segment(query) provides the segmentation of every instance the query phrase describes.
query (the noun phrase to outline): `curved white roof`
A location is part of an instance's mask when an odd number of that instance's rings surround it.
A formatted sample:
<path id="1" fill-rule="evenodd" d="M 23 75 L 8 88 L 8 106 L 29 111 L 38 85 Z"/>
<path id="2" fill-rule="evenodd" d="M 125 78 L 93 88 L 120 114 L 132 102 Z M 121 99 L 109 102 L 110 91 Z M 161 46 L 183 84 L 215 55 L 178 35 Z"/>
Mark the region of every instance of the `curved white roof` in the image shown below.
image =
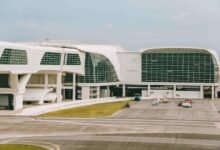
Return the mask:
<path id="1" fill-rule="evenodd" d="M 120 63 L 118 57 L 117 52 L 121 52 L 125 51 L 125 50 L 118 46 L 106 45 L 76 45 L 74 46 L 84 51 L 92 53 L 96 53 L 101 54 L 107 58 L 108 58 L 111 63 L 112 63 L 114 67 L 119 80 L 120 82 L 121 80 L 121 74 Z"/>
<path id="2" fill-rule="evenodd" d="M 118 57 L 117 52 L 125 52 L 125 51 L 122 47 L 115 45 L 111 45 L 93 44 L 71 44 L 69 43 L 65 44 L 65 42 L 63 42 L 59 43 L 59 41 L 55 43 L 52 41 L 53 42 L 48 41 L 50 42 L 45 42 L 39 43 L 40 45 L 45 46 L 59 47 L 70 48 L 76 49 L 81 51 L 93 53 L 97 53 L 102 55 L 109 59 L 109 60 L 112 64 L 113 65 L 116 72 L 117 76 L 119 80 L 120 82 L 121 80 L 121 78 L 120 65 Z"/>
<path id="3" fill-rule="evenodd" d="M 65 53 L 75 53 L 79 54 L 80 58 L 83 57 L 77 49 L 71 49 L 60 47 L 47 46 L 36 44 L 15 43 L 4 42 L 0 42 L 0 57 L 2 56 L 3 50 L 7 48 L 12 49 L 14 49 L 25 50 L 27 54 L 27 58 L 28 62 L 26 65 L 17 65 L 9 64 L 11 65 L 5 64 L 1 64 L 1 69 L 0 71 L 5 72 L 9 72 L 17 74 L 30 73 L 35 73 L 39 71 L 45 71 L 43 70 L 54 71 L 59 71 L 64 70 L 68 71 L 72 70 L 80 74 L 83 74 L 84 70 L 80 68 L 83 68 L 82 65 L 67 66 L 63 67 L 63 63 L 62 61 L 60 65 L 53 65 L 55 66 L 47 65 L 42 65 L 40 64 L 41 60 L 46 52 L 57 52 L 62 54 Z"/>

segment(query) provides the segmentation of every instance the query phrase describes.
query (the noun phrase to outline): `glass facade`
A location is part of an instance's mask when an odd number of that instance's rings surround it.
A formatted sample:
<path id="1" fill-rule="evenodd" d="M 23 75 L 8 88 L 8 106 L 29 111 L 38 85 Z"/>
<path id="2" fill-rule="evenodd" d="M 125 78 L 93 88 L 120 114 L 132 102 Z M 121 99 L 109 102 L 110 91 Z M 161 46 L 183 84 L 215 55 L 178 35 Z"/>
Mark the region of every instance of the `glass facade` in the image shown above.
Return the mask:
<path id="1" fill-rule="evenodd" d="M 66 66 L 67 65 L 81 65 L 80 58 L 78 54 L 67 54 Z"/>
<path id="2" fill-rule="evenodd" d="M 60 65 L 61 61 L 61 54 L 60 53 L 50 52 L 46 52 L 43 57 L 40 64 L 43 65 Z"/>
<path id="3" fill-rule="evenodd" d="M 143 53 L 142 56 L 142 82 L 174 82 L 195 83 L 214 83 L 217 78 L 215 74 L 215 67 L 212 56 L 211 54 L 201 53 L 163 53 L 159 52 L 161 53 Z"/>
<path id="4" fill-rule="evenodd" d="M 26 51 L 25 50 L 9 49 L 4 49 L 4 50 L 0 59 L 0 64 L 5 64 L 20 65 L 24 65 L 28 64 L 28 60 Z"/>
<path id="5" fill-rule="evenodd" d="M 103 55 L 91 53 L 86 53 L 85 68 L 85 76 L 78 76 L 77 79 L 79 83 L 100 83 L 113 82 L 117 82 L 118 80 L 116 73 L 113 66 L 109 60 L 105 57 Z"/>

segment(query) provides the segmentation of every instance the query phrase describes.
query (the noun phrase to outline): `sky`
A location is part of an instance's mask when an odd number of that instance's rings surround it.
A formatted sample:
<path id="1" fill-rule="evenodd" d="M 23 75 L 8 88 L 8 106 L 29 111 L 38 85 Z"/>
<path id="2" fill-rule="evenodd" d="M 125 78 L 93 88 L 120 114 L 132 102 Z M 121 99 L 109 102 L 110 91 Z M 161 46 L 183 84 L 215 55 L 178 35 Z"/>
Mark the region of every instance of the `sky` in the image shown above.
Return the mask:
<path id="1" fill-rule="evenodd" d="M 0 41 L 22 42 L 27 41 L 41 41 L 46 39 L 57 40 L 71 40 L 76 42 L 87 43 L 115 44 L 120 45 L 126 49 L 131 50 L 138 50 L 146 48 L 157 47 L 181 46 L 206 48 L 215 49 L 220 56 L 220 0 L 0 0 Z"/>

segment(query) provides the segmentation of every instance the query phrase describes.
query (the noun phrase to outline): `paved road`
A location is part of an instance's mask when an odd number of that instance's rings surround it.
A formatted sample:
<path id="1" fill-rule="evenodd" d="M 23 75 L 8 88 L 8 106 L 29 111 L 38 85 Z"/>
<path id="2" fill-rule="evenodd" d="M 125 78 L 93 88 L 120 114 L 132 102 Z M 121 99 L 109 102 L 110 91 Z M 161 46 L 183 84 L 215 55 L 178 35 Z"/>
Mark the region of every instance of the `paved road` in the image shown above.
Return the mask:
<path id="1" fill-rule="evenodd" d="M 62 150 L 111 150 L 141 150 L 145 149 L 158 150 L 156 149 L 173 150 L 189 149 L 196 150 L 220 150 L 220 130 L 219 121 L 220 116 L 218 112 L 219 102 L 203 101 L 197 101 L 193 103 L 193 109 L 186 109 L 177 107 L 175 101 L 155 107 L 151 106 L 151 102 L 147 101 L 143 101 L 134 105 L 130 108 L 120 112 L 111 117 L 92 119 L 61 119 L 21 117 L 0 117 L 0 143 L 34 143 L 50 147 L 54 149 L 58 148 Z M 215 104 L 213 108 L 213 103 Z"/>

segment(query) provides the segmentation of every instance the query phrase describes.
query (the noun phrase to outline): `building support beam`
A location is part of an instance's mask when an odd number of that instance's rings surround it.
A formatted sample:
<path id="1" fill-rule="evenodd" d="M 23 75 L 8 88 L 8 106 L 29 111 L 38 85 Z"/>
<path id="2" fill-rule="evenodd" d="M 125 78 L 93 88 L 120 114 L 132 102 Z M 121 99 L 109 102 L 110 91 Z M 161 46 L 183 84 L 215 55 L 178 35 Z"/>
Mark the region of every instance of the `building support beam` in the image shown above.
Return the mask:
<path id="1" fill-rule="evenodd" d="M 16 93 L 13 95 L 14 107 L 13 109 L 15 110 L 19 110 L 23 108 L 23 93 Z"/>
<path id="2" fill-rule="evenodd" d="M 100 86 L 97 86 L 97 98 L 100 98 Z"/>
<path id="3" fill-rule="evenodd" d="M 58 73 L 57 74 L 57 86 L 56 90 L 57 96 L 57 101 L 59 104 L 62 100 L 62 73 L 60 72 Z"/>
<path id="4" fill-rule="evenodd" d="M 14 93 L 13 94 L 13 100 L 14 106 L 13 104 L 14 110 L 18 110 L 23 108 L 23 98 L 24 94 L 26 91 L 26 86 L 31 76 L 31 74 L 29 74 L 21 75 L 19 79 L 18 77 L 18 74 L 13 74 L 9 75 L 11 76 L 11 81 L 10 79 L 11 84 L 11 88 L 17 91 Z"/>
<path id="5" fill-rule="evenodd" d="M 176 85 L 174 85 L 173 88 L 173 98 L 176 98 Z"/>
<path id="6" fill-rule="evenodd" d="M 200 99 L 203 99 L 204 97 L 204 90 L 202 84 L 200 87 Z"/>
<path id="7" fill-rule="evenodd" d="M 218 91 L 216 86 L 215 91 L 215 98 L 218 98 Z"/>
<path id="8" fill-rule="evenodd" d="M 19 83 L 18 79 L 18 75 L 16 74 L 10 74 L 10 85 L 12 89 L 18 89 L 19 88 L 19 84 L 18 81 Z"/>
<path id="9" fill-rule="evenodd" d="M 215 97 L 215 88 L 216 87 L 212 86 L 212 99 L 216 98 Z"/>
<path id="10" fill-rule="evenodd" d="M 44 76 L 45 80 L 44 87 L 46 90 L 48 87 L 48 74 L 45 73 Z"/>
<path id="11" fill-rule="evenodd" d="M 72 100 L 75 101 L 76 95 L 76 75 L 77 74 L 73 73 L 73 83 L 72 96 Z"/>
<path id="12" fill-rule="evenodd" d="M 122 86 L 122 96 L 125 97 L 126 97 L 126 88 L 124 83 Z"/>
<path id="13" fill-rule="evenodd" d="M 148 97 L 151 96 L 151 87 L 150 89 L 151 85 L 148 85 Z"/>

